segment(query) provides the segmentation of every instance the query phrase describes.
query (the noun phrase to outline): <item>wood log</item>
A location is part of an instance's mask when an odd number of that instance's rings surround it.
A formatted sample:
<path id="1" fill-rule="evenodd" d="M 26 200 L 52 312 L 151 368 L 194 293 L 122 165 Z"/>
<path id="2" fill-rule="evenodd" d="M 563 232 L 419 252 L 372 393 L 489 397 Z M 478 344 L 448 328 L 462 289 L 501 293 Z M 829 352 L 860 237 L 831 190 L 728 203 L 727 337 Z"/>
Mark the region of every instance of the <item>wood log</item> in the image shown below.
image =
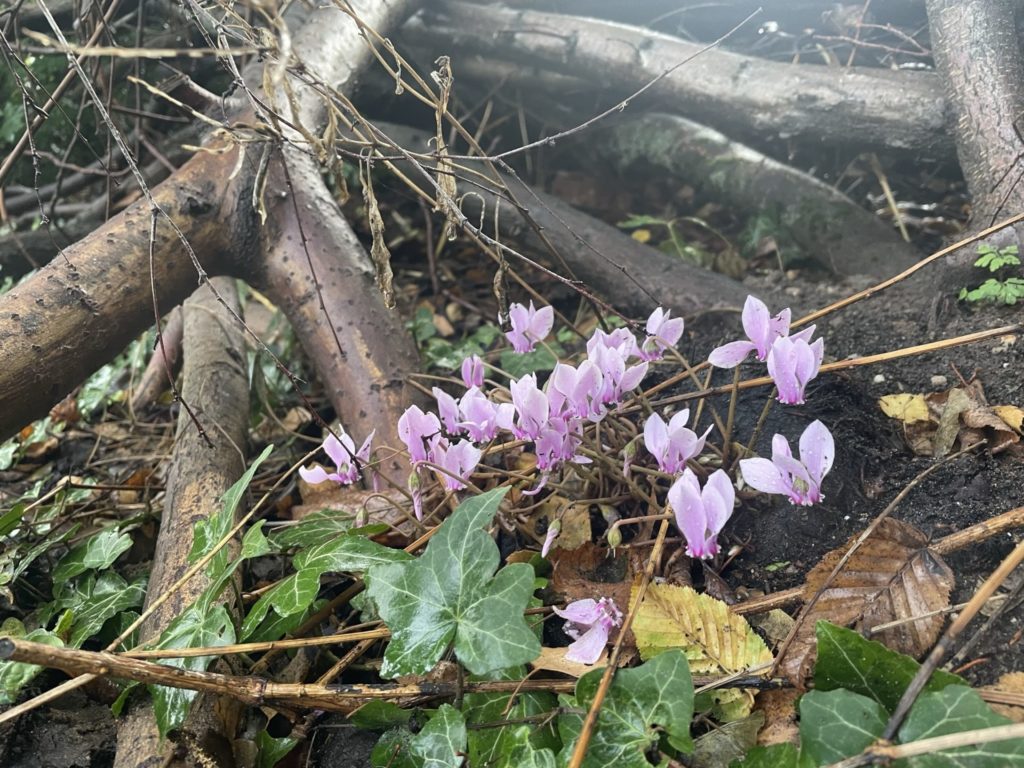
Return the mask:
<path id="1" fill-rule="evenodd" d="M 554 196 L 532 189 L 516 178 L 502 174 L 501 179 L 518 201 L 515 205 L 500 191 L 500 186 L 465 186 L 462 207 L 469 220 L 482 221 L 489 234 L 496 219 L 501 240 L 513 243 L 519 249 L 542 255 L 547 253 L 547 246 L 540 237 L 541 232 L 579 279 L 614 306 L 644 314 L 659 305 L 687 315 L 711 309 L 741 307 L 748 292 L 738 282 L 639 243 L 620 230 L 573 208 Z M 392 140 L 415 151 L 431 152 L 431 135 L 412 128 L 379 122 L 380 129 Z"/>
<path id="2" fill-rule="evenodd" d="M 1014 25 L 1016 3 L 1012 0 L 928 0 L 927 9 L 937 70 L 944 83 L 949 105 L 949 131 L 955 138 L 960 162 L 972 199 L 971 230 L 976 231 L 992 225 L 996 221 L 1024 210 L 1024 140 L 1019 121 L 1024 110 L 1024 62 Z M 972 281 L 971 266 L 976 258 L 975 249 L 964 249 L 950 258 L 940 280 L 946 290 L 963 286 Z M 1012 244 L 1024 247 L 1024 226 L 1018 225 L 995 235 L 989 242 L 996 247 Z"/>
<path id="3" fill-rule="evenodd" d="M 407 23 L 404 34 L 429 47 L 434 56 L 455 51 L 462 55 L 477 53 L 529 67 L 540 65 L 561 73 L 582 77 L 632 93 L 684 60 L 692 59 L 654 85 L 644 103 L 658 110 L 680 114 L 746 141 L 793 138 L 830 145 L 885 148 L 942 157 L 952 149 L 952 142 L 945 130 L 943 93 L 937 76 L 927 72 L 912 73 L 853 68 L 838 69 L 767 61 L 716 49 L 701 51 L 704 46 L 640 28 L 596 20 L 438 0 L 429 11 Z"/>
<path id="4" fill-rule="evenodd" d="M 245 340 L 241 328 L 207 284 L 202 286 L 185 302 L 183 311 L 184 347 L 182 396 L 191 406 L 206 435 L 200 435 L 197 425 L 184 410 L 179 415 L 172 462 L 168 472 L 161 524 L 147 590 L 146 607 L 178 581 L 188 568 L 195 526 L 220 510 L 223 493 L 240 477 L 244 469 L 249 411 L 249 395 Z M 114 764 L 118 768 L 140 768 L 164 759 L 166 765 L 175 765 L 170 756 L 174 745 L 160 738 L 150 701 L 138 702 L 119 722 L 117 755 Z M 198 598 L 210 581 L 200 572 L 160 606 L 139 628 L 140 643 L 157 639 L 171 621 Z M 217 707 L 210 701 L 196 703 L 184 727 L 202 743 L 219 742 L 229 746 L 233 737 L 220 717 L 237 704 L 233 701 Z M 210 282 L 236 315 L 241 311 L 233 279 L 215 278 Z"/>

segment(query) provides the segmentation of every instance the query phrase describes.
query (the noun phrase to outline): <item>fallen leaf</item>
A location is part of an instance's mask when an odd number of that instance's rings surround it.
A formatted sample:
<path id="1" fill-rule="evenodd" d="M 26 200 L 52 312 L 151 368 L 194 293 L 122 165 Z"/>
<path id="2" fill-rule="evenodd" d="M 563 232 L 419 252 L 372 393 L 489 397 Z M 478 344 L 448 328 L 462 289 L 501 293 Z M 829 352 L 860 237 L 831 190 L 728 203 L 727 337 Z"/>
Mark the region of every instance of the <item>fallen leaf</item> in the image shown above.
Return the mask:
<path id="1" fill-rule="evenodd" d="M 1021 432 L 1024 425 L 1024 410 L 1015 406 L 1009 405 L 994 406 L 992 409 L 1000 419 L 1017 432 Z"/>
<path id="2" fill-rule="evenodd" d="M 1003 693 L 1016 694 L 1024 702 L 1024 672 L 1017 671 L 1007 673 L 1001 676 L 997 682 L 993 685 L 981 687 L 981 690 Z M 1024 723 L 1024 705 L 1014 705 L 995 703 L 990 702 L 990 706 L 998 713 L 1018 723 Z"/>
<path id="3" fill-rule="evenodd" d="M 728 605 L 707 595 L 698 593 L 690 587 L 679 587 L 662 584 L 650 584 L 636 614 L 632 627 L 641 656 L 645 661 L 669 649 L 681 649 L 686 656 L 693 674 L 700 675 L 725 676 L 771 662 L 773 657 L 763 640 L 755 633 L 743 617 L 731 612 Z M 715 701 L 722 717 L 729 721 L 741 719 L 749 714 L 753 706 L 754 691 L 734 689 L 715 689 L 709 693 Z M 637 595 L 635 587 L 632 599 Z"/>
<path id="4" fill-rule="evenodd" d="M 631 587 L 635 578 L 643 569 L 643 565 L 633 560 L 630 555 L 634 550 L 613 554 L 611 550 L 589 542 L 575 550 L 554 550 L 549 554 L 552 565 L 551 590 L 565 603 L 583 599 L 611 598 L 624 614 L 629 610 Z M 630 648 L 633 644 L 633 631 L 626 635 L 625 645 Z"/>
<path id="5" fill-rule="evenodd" d="M 766 746 L 782 743 L 799 744 L 799 726 L 797 722 L 796 702 L 802 693 L 794 689 L 765 690 L 758 694 L 755 711 L 764 713 L 766 724 L 758 735 L 757 745 Z"/>
<path id="6" fill-rule="evenodd" d="M 859 536 L 854 536 L 841 547 L 829 552 L 808 574 L 803 592 L 805 604 L 818 593 L 822 593 L 807 616 L 802 615 L 797 634 L 779 665 L 780 672 L 798 687 L 803 686 L 816 656 L 815 624 L 820 619 L 861 631 L 889 622 L 908 618 L 947 608 L 954 581 L 953 573 L 938 554 L 929 549 L 925 535 L 909 524 L 889 518 L 884 520 L 858 549 L 825 590 L 821 591 L 831 573 Z M 944 621 L 942 614 L 899 624 L 872 637 L 896 651 L 916 657 L 930 649 L 937 638 Z"/>
<path id="7" fill-rule="evenodd" d="M 536 670 L 558 672 L 576 678 L 580 677 L 596 668 L 607 666 L 608 654 L 607 648 L 593 665 L 588 665 L 566 659 L 567 647 L 555 648 L 543 647 L 539 656 L 530 663 L 530 667 Z"/>
<path id="8" fill-rule="evenodd" d="M 913 424 L 919 422 L 926 422 L 930 420 L 928 406 L 923 396 L 919 394 L 893 394 L 881 397 L 878 401 L 880 408 L 886 416 L 899 420 L 906 424 Z"/>

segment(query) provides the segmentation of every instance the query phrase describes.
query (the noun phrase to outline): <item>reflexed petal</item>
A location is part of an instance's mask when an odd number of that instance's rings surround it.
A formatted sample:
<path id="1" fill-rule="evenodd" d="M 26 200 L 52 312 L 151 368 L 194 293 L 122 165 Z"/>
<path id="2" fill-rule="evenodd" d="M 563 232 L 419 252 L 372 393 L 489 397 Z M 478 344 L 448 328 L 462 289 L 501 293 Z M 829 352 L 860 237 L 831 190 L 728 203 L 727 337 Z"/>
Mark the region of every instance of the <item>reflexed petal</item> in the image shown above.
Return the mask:
<path id="1" fill-rule="evenodd" d="M 461 367 L 461 374 L 463 382 L 467 388 L 474 387 L 482 387 L 484 382 L 484 367 L 482 359 L 477 355 L 472 355 L 464 360 Z"/>
<path id="2" fill-rule="evenodd" d="M 783 435 L 776 433 L 773 438 L 772 442 L 773 456 L 773 461 L 776 456 L 782 456 L 791 457 L 792 455 L 791 449 L 787 438 Z"/>
<path id="3" fill-rule="evenodd" d="M 690 412 L 688 408 L 685 408 L 672 416 L 668 425 L 668 430 L 670 433 L 674 433 L 685 427 L 688 421 Z"/>
<path id="4" fill-rule="evenodd" d="M 792 334 L 789 338 L 794 341 L 802 340 L 811 343 L 811 338 L 816 329 L 816 325 L 811 325 L 806 328 L 796 333 Z"/>
<path id="5" fill-rule="evenodd" d="M 674 347 L 681 337 L 685 328 L 685 321 L 682 317 L 665 321 L 658 336 L 660 341 L 669 347 Z"/>
<path id="6" fill-rule="evenodd" d="M 763 458 L 753 458 L 740 460 L 740 469 L 745 482 L 751 487 L 764 493 L 789 495 L 790 487 L 784 478 L 781 471 L 773 462 Z"/>
<path id="7" fill-rule="evenodd" d="M 597 601 L 589 598 L 570 602 L 563 610 L 553 606 L 553 612 L 557 615 L 566 620 L 577 624 L 590 625 L 596 623 L 601 617 L 603 612 Z"/>
<path id="8" fill-rule="evenodd" d="M 713 366 L 721 368 L 733 368 L 740 364 L 749 354 L 751 351 L 755 351 L 756 347 L 753 343 L 746 341 L 734 341 L 718 347 L 713 350 L 707 359 Z"/>
<path id="9" fill-rule="evenodd" d="M 778 400 L 785 404 L 798 404 L 803 402 L 803 388 L 798 380 L 796 375 L 797 353 L 792 342 L 787 338 L 783 337 L 776 340 L 768 354 L 767 363 L 768 372 L 778 389 Z"/>
<path id="10" fill-rule="evenodd" d="M 331 459 L 337 468 L 352 460 L 350 455 L 354 454 L 354 445 L 349 437 L 341 430 L 341 441 L 332 434 L 329 434 L 325 440 L 323 446 L 325 452 Z"/>
<path id="11" fill-rule="evenodd" d="M 789 331 L 791 316 L 791 309 L 787 308 L 779 313 L 769 321 L 769 330 L 768 347 L 775 338 L 787 336 Z"/>
<path id="12" fill-rule="evenodd" d="M 365 440 L 354 457 L 360 461 L 365 462 L 369 461 L 372 441 L 375 435 L 376 430 L 374 429 Z"/>
<path id="13" fill-rule="evenodd" d="M 298 471 L 303 480 L 312 485 L 322 483 L 328 480 L 329 476 L 326 470 L 320 466 L 315 466 L 311 468 L 300 467 Z"/>
<path id="14" fill-rule="evenodd" d="M 624 393 L 635 389 L 646 375 L 649 367 L 647 362 L 643 362 L 629 368 L 624 373 L 619 383 L 618 388 L 620 392 Z"/>
<path id="15" fill-rule="evenodd" d="M 794 344 L 794 348 L 796 355 L 796 364 L 795 368 L 797 380 L 799 381 L 802 389 L 816 376 L 819 364 L 816 359 L 815 353 L 810 345 L 803 341 L 799 341 Z M 822 344 L 820 338 L 816 344 Z"/>
<path id="16" fill-rule="evenodd" d="M 770 313 L 766 305 L 756 297 L 748 294 L 741 316 L 744 331 L 753 344 L 759 359 L 763 361 L 771 341 Z"/>
<path id="17" fill-rule="evenodd" d="M 661 463 L 666 455 L 669 442 L 667 428 L 661 416 L 656 413 L 652 413 L 645 422 L 644 429 L 644 444 L 648 451 Z"/>
<path id="18" fill-rule="evenodd" d="M 707 533 L 707 520 L 699 488 L 699 482 L 691 470 L 686 469 L 669 490 L 668 497 L 674 511 L 677 526 L 683 534 L 692 552 L 702 552 Z"/>
<path id="19" fill-rule="evenodd" d="M 590 665 L 595 663 L 600 657 L 608 642 L 608 630 L 599 624 L 596 624 L 569 646 L 565 658 L 568 660 Z"/>
<path id="20" fill-rule="evenodd" d="M 550 305 L 543 307 L 535 312 L 530 320 L 527 335 L 536 341 L 540 341 L 547 337 L 553 327 L 554 317 L 553 309 Z M 533 305 L 531 301 L 531 310 L 533 309 Z"/>
<path id="21" fill-rule="evenodd" d="M 446 430 L 449 434 L 454 435 L 461 431 L 459 427 L 460 418 L 458 405 L 454 397 L 437 387 L 433 387 L 432 391 L 436 399 L 438 407 L 438 412 Z"/>
<path id="22" fill-rule="evenodd" d="M 708 477 L 702 495 L 702 499 L 704 503 L 706 522 L 708 531 L 712 537 L 717 536 L 733 513 L 735 501 L 735 489 L 725 470 L 718 469 Z"/>
<path id="23" fill-rule="evenodd" d="M 835 457 L 834 437 L 821 421 L 815 420 L 804 431 L 799 441 L 800 459 L 807 469 L 810 475 L 818 485 L 831 468 Z"/>
<path id="24" fill-rule="evenodd" d="M 657 307 L 650 315 L 646 324 L 646 330 L 647 334 L 654 336 L 658 335 L 665 317 L 669 314 L 662 307 Z"/>

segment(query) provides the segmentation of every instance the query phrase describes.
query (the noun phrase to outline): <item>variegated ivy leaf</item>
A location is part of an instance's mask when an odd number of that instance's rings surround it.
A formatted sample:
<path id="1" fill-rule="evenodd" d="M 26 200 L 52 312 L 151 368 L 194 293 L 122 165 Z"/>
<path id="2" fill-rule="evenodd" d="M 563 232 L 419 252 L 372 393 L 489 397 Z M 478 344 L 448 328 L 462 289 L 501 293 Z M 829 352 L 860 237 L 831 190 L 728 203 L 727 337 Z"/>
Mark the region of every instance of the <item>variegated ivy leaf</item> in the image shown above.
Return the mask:
<path id="1" fill-rule="evenodd" d="M 467 729 L 461 713 L 450 705 L 444 703 L 423 729 L 415 736 L 406 728 L 390 730 L 383 735 L 371 754 L 371 765 L 376 768 L 459 768 L 463 765 L 467 739 Z"/>
<path id="2" fill-rule="evenodd" d="M 109 568 L 119 556 L 132 546 L 131 536 L 127 533 L 119 534 L 115 528 L 108 528 L 92 536 L 85 541 L 75 546 L 61 561 L 53 571 L 53 581 L 57 583 L 64 582 L 90 570 L 103 570 Z"/>
<path id="3" fill-rule="evenodd" d="M 534 570 L 527 564 L 511 564 L 498 571 L 499 549 L 484 528 L 490 524 L 508 488 L 499 488 L 464 501 L 443 524 L 429 543 L 423 555 L 411 562 L 377 566 L 367 571 L 368 593 L 391 632 L 380 674 L 387 679 L 406 674 L 424 674 L 432 668 L 452 643 L 459 661 L 474 675 L 533 661 L 540 652 L 540 644 L 523 617 L 534 588 Z"/>
<path id="4" fill-rule="evenodd" d="M 91 573 L 62 588 L 53 604 L 57 611 L 71 610 L 73 618 L 70 647 L 78 648 L 86 640 L 100 631 L 106 621 L 121 611 L 140 606 L 145 598 L 146 578 L 141 578 L 130 584 L 114 571 L 105 571 L 97 575 Z"/>
<path id="5" fill-rule="evenodd" d="M 645 752 L 658 743 L 660 732 L 664 731 L 673 747 L 687 753 L 693 748 L 689 733 L 693 710 L 693 685 L 686 658 L 679 650 L 666 651 L 636 668 L 617 670 L 601 710 L 583 764 L 583 768 L 650 768 Z M 574 697 L 561 696 L 563 706 L 576 711 L 587 712 L 599 686 L 604 669 L 597 669 L 579 678 Z M 582 726 L 583 715 L 566 713 L 560 716 L 558 725 L 564 746 L 562 756 L 571 755 Z"/>

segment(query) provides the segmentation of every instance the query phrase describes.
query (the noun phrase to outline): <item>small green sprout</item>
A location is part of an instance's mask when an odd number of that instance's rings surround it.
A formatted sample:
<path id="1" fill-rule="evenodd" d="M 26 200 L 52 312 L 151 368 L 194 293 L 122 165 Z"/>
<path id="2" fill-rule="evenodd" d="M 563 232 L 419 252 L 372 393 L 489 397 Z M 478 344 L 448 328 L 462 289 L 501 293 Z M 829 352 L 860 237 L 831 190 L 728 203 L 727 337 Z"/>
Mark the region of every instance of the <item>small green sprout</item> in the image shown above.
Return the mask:
<path id="1" fill-rule="evenodd" d="M 990 277 L 974 289 L 962 288 L 957 298 L 969 302 L 994 302 L 1015 305 L 1018 300 L 1024 299 L 1024 278 L 1018 276 Z M 1012 267 L 1019 266 L 1021 262 L 1016 244 L 997 249 L 988 244 L 977 247 L 978 259 L 974 262 L 975 267 L 986 269 L 993 273 Z"/>

